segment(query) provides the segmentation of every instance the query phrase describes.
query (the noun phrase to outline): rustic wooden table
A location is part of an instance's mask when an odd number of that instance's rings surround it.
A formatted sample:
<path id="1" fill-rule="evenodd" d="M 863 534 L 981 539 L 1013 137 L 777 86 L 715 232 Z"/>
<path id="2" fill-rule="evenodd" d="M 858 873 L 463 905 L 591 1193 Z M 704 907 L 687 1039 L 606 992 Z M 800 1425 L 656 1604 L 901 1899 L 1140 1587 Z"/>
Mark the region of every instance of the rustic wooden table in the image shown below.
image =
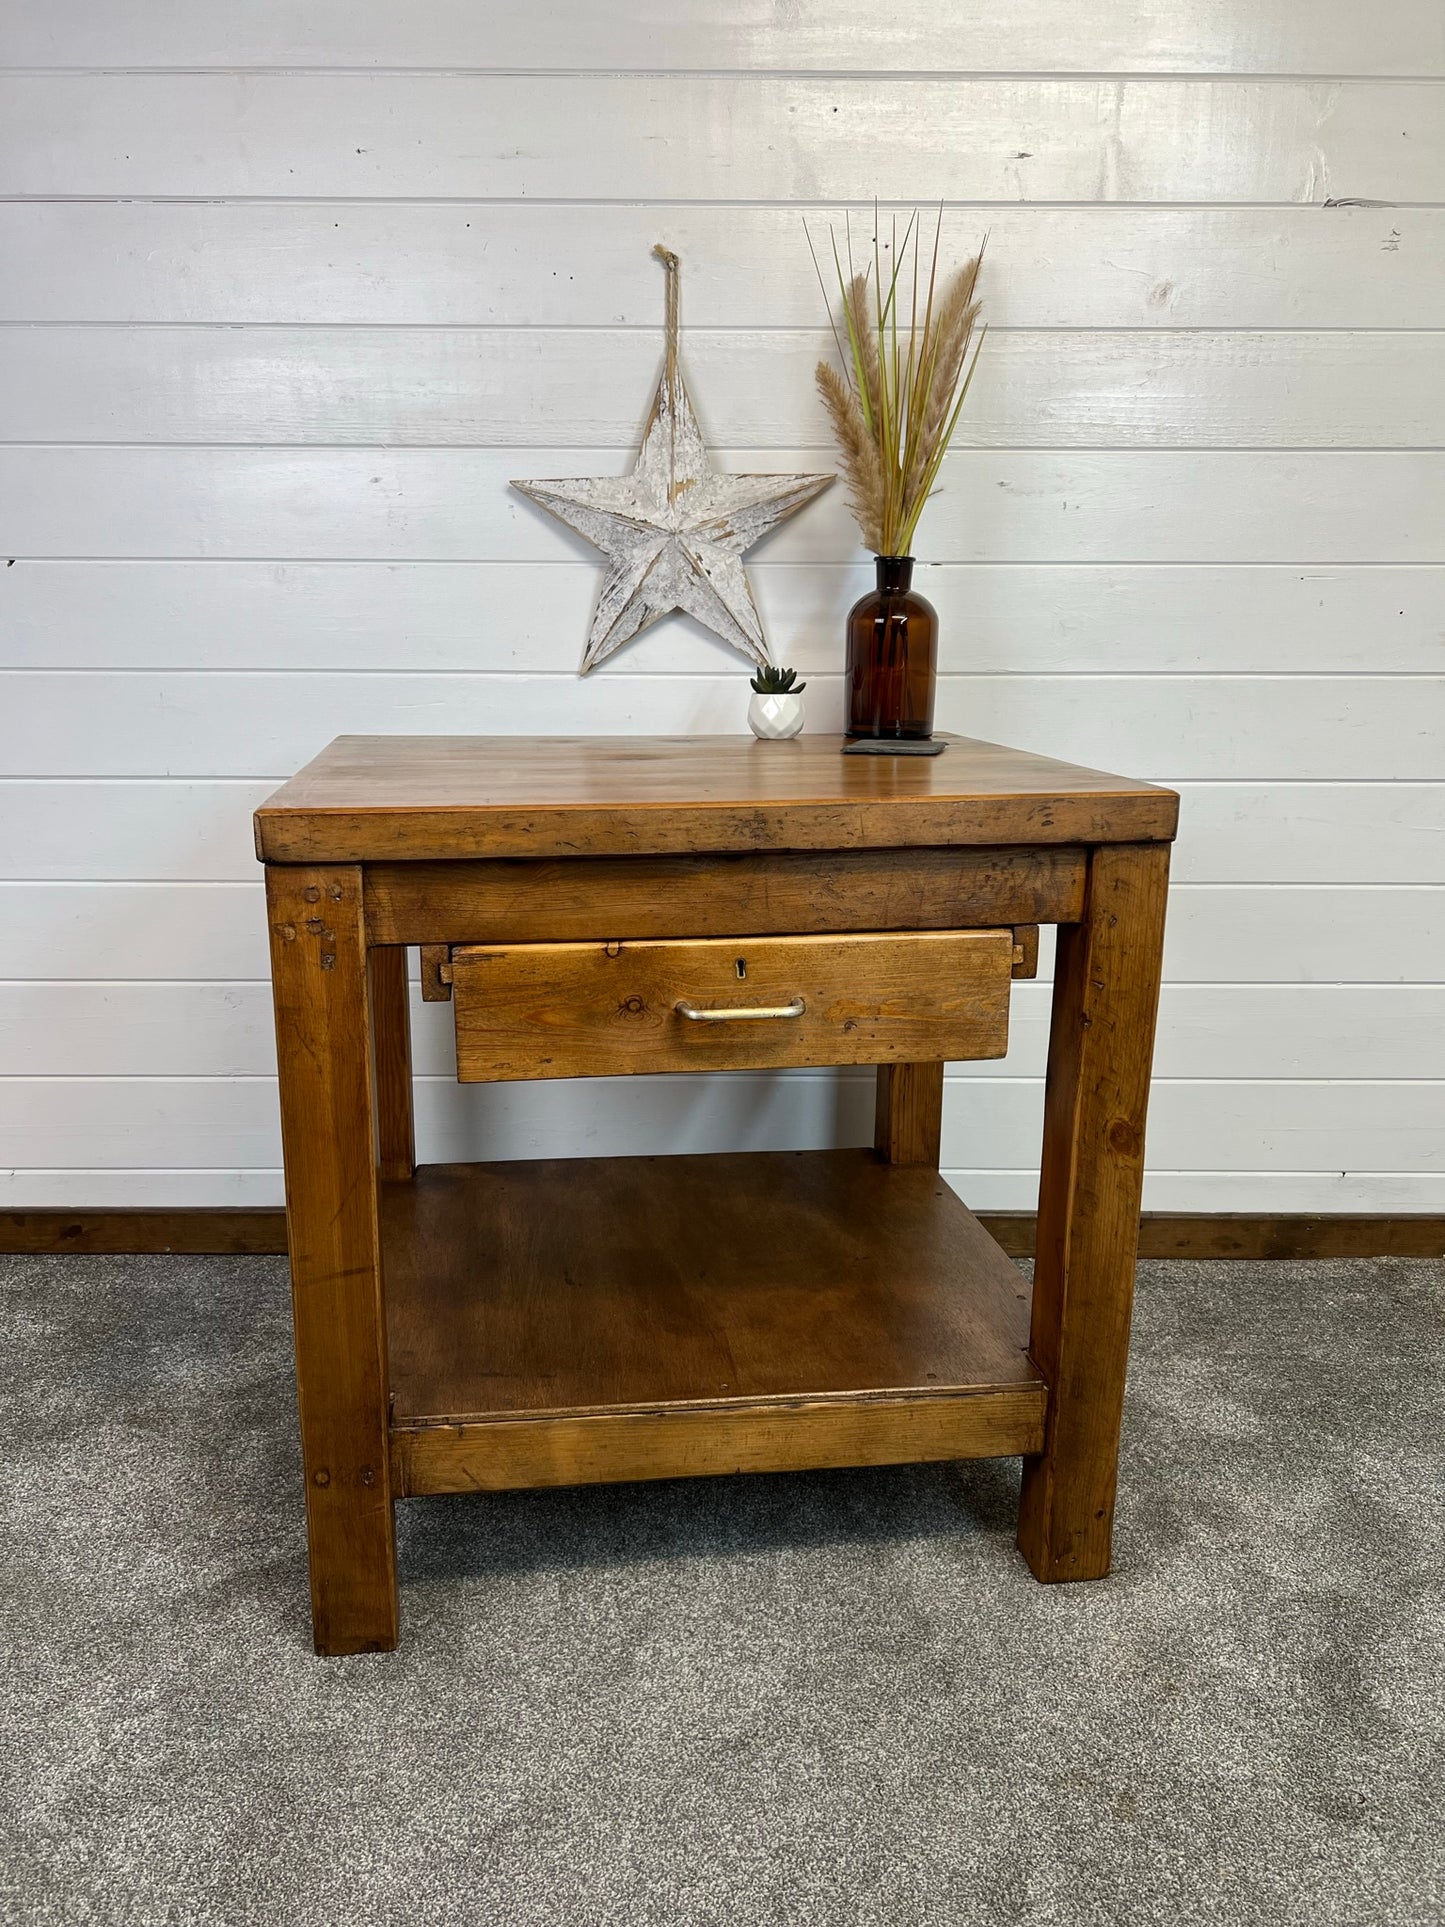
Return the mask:
<path id="1" fill-rule="evenodd" d="M 393 1648 L 399 1635 L 393 1500 L 412 1494 L 1013 1454 L 1025 1458 L 1018 1545 L 1040 1580 L 1099 1578 L 1109 1560 L 1174 794 L 1151 786 L 964 739 L 936 759 L 842 758 L 838 738 L 554 739 L 340 738 L 257 811 L 257 850 L 266 865 L 315 1642 L 328 1655 Z M 458 1074 L 464 1081 L 861 1063 L 879 1066 L 873 1150 L 415 1166 L 405 948 L 421 946 L 424 995 L 454 999 Z M 1033 1294 L 938 1173 L 943 1062 L 1004 1055 L 1011 978 L 1033 973 L 1038 924 L 1059 925 Z"/>

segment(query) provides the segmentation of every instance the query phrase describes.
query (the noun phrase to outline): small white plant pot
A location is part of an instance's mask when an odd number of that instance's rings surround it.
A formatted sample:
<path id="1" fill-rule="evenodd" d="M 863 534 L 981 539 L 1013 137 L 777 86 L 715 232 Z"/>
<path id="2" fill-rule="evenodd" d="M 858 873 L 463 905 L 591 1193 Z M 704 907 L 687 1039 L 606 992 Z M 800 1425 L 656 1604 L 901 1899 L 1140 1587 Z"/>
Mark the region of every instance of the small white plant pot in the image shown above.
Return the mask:
<path id="1" fill-rule="evenodd" d="M 768 694 L 753 692 L 748 707 L 748 724 L 755 736 L 763 740 L 782 740 L 793 737 L 801 731 L 804 721 L 804 706 L 802 696 L 796 693 Z"/>

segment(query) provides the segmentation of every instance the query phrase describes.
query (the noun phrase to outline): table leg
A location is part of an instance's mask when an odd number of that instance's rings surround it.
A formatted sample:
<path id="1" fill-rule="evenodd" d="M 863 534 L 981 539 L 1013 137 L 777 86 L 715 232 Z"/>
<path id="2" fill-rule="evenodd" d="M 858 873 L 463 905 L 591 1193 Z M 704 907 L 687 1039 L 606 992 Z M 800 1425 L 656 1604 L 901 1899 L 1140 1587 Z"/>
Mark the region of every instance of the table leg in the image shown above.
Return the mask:
<path id="1" fill-rule="evenodd" d="M 1119 1432 L 1127 1359 L 1143 1170 L 1144 1130 L 1159 984 L 1169 855 L 1167 844 L 1101 846 L 1092 854 L 1084 922 L 1059 928 L 1045 1105 L 1045 1119 L 1030 1350 L 1049 1387 L 1044 1452 L 1025 1461 L 1017 1543 L 1037 1578 L 1050 1581 L 1102 1578 L 1110 1567 Z"/>
<path id="2" fill-rule="evenodd" d="M 875 1147 L 882 1160 L 894 1164 L 925 1164 L 937 1168 L 940 1155 L 944 1065 L 940 1062 L 919 1062 L 878 1066 L 875 1120 Z"/>
<path id="3" fill-rule="evenodd" d="M 375 1069 L 378 1162 L 381 1177 L 386 1180 L 408 1180 L 415 1170 L 415 1152 L 409 1006 L 405 946 L 374 947 L 369 954 L 372 1035 Z"/>
<path id="4" fill-rule="evenodd" d="M 390 1649 L 397 1641 L 398 1614 L 387 1408 L 388 1393 L 378 1231 L 374 1084 L 360 868 L 272 866 L 266 869 L 301 1428 L 306 1488 L 314 1640 L 319 1653 L 337 1654 Z"/>

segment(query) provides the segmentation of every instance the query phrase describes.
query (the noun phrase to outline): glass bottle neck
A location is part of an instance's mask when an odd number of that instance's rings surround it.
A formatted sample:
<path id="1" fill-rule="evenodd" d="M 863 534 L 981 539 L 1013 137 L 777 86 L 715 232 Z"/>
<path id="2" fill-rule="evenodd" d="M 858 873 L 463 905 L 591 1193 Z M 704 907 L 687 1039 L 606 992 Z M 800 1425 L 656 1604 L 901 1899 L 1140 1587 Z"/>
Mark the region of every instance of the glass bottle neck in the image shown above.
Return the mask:
<path id="1" fill-rule="evenodd" d="M 876 577 L 876 588 L 879 593 L 907 593 L 911 588 L 914 564 L 914 558 L 910 556 L 887 556 L 879 555 L 875 557 Z"/>

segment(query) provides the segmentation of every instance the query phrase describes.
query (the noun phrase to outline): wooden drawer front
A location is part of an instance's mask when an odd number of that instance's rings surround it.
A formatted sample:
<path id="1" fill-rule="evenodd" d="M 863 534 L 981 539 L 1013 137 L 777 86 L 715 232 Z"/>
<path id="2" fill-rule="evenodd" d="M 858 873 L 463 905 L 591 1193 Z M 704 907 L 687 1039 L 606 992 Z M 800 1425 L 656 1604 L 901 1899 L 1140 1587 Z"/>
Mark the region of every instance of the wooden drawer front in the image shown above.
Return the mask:
<path id="1" fill-rule="evenodd" d="M 452 951 L 458 1075 L 462 1082 L 677 1071 L 993 1058 L 1005 1055 L 1014 934 L 1008 930 L 465 947 Z M 690 1017 L 680 1005 L 702 1012 L 787 1011 L 788 1015 Z"/>

